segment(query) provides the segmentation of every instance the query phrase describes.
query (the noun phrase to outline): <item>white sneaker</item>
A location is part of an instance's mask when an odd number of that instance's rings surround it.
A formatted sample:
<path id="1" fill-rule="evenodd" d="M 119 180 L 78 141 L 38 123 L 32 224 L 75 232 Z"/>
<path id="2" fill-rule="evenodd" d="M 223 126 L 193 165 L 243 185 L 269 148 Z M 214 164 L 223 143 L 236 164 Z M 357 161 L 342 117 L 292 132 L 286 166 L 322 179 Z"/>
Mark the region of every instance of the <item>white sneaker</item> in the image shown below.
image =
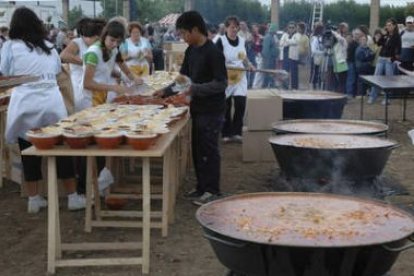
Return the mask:
<path id="1" fill-rule="evenodd" d="M 238 135 L 234 135 L 232 138 L 233 141 L 237 143 L 242 143 L 242 136 Z"/>
<path id="2" fill-rule="evenodd" d="M 84 195 L 80 195 L 75 192 L 69 195 L 68 196 L 68 209 L 71 211 L 79 210 L 81 209 L 85 209 L 86 205 L 86 199 Z"/>
<path id="3" fill-rule="evenodd" d="M 28 202 L 28 213 L 33 213 L 31 214 L 37 213 L 39 212 L 41 208 L 43 208 L 47 207 L 47 202 L 42 196 L 38 195 L 31 197 L 29 197 Z"/>

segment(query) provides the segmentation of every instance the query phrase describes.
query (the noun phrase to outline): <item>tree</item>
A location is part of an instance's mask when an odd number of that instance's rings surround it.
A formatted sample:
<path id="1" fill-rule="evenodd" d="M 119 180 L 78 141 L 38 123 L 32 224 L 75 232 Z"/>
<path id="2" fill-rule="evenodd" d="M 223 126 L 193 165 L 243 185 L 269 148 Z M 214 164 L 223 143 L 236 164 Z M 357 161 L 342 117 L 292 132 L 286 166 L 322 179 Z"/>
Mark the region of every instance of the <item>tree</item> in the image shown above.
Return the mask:
<path id="1" fill-rule="evenodd" d="M 182 13 L 184 10 L 184 0 L 167 0 L 169 1 L 163 0 L 137 0 L 138 12 L 138 19 L 141 23 L 145 23 L 157 21 L 166 15 L 170 13 Z"/>
<path id="2" fill-rule="evenodd" d="M 75 7 L 69 11 L 68 16 L 68 26 L 71 30 L 72 29 L 74 28 L 77 21 L 84 16 L 81 6 L 79 5 L 80 6 Z"/>
<path id="3" fill-rule="evenodd" d="M 226 17 L 230 15 L 234 15 L 238 16 L 242 20 L 247 21 L 251 23 L 262 23 L 270 21 L 270 14 L 268 8 L 264 7 L 260 3 L 256 1 L 242 0 L 233 0 L 229 1 L 217 0 L 195 0 L 195 7 L 203 16 L 209 23 L 217 24 L 223 22 Z"/>
<path id="4" fill-rule="evenodd" d="M 103 11 L 101 15 L 100 16 L 106 19 L 109 19 L 116 16 L 121 16 L 123 13 L 123 0 L 100 0 L 101 4 L 102 8 L 103 6 Z"/>

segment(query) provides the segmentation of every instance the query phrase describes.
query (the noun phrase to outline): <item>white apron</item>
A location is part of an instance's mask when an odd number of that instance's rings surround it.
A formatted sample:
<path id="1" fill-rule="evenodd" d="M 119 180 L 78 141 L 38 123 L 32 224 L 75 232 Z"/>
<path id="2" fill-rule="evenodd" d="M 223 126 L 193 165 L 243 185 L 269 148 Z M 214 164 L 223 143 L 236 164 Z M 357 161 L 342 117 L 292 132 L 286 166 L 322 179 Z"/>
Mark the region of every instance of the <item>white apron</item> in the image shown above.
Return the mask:
<path id="1" fill-rule="evenodd" d="M 83 93 L 82 82 L 84 70 L 82 65 L 72 64 L 73 63 L 69 64 L 70 68 L 71 79 L 73 90 L 74 98 L 74 102 L 75 112 L 81 111 L 82 104 L 83 98 Z M 82 59 L 85 52 L 87 51 L 88 47 L 84 42 L 82 38 L 81 37 L 73 39 L 73 42 L 78 46 L 79 50 L 78 56 Z"/>
<path id="2" fill-rule="evenodd" d="M 22 40 L 10 40 L 5 43 L 1 53 L 1 69 L 4 75 L 10 76 L 17 75 L 23 75 L 42 76 L 40 81 L 17 86 L 12 90 L 10 102 L 8 106 L 5 136 L 7 143 L 15 143 L 18 137 L 25 138 L 25 133 L 32 128 L 44 127 L 48 125 L 53 124 L 67 116 L 65 104 L 56 82 L 56 75 L 61 71 L 61 65 L 59 56 L 56 50 L 52 50 L 50 56 L 38 49 L 30 50 Z M 53 47 L 49 42 L 45 41 L 47 47 Z"/>
<path id="3" fill-rule="evenodd" d="M 116 48 L 112 50 L 110 59 L 106 62 L 104 62 L 102 54 L 102 49 L 98 42 L 88 48 L 87 53 L 94 52 L 98 57 L 98 63 L 95 68 L 95 73 L 93 79 L 98 83 L 109 84 L 113 84 L 113 79 L 111 76 L 112 70 L 113 72 L 116 62 L 116 56 L 118 52 Z M 100 92 L 96 93 L 83 88 L 83 97 L 81 107 L 83 109 L 105 103 L 107 99 L 107 93 Z M 86 65 L 84 62 L 84 72 Z M 82 78 L 82 88 L 84 81 Z"/>
<path id="4" fill-rule="evenodd" d="M 149 42 L 146 38 L 142 37 L 141 36 L 139 44 L 134 44 L 130 38 L 126 39 L 124 43 L 121 45 L 120 49 L 124 60 L 127 60 L 126 63 L 132 73 L 139 77 L 148 76 L 149 74 L 150 65 L 144 56 L 145 52 L 151 50 L 151 46 Z"/>
<path id="5" fill-rule="evenodd" d="M 56 83 L 56 81 L 49 81 L 45 80 L 16 87 L 13 90 L 8 108 L 6 130 L 5 135 L 7 143 L 16 143 L 18 137 L 26 139 L 25 133 L 30 129 L 44 127 L 48 125 L 53 124 L 66 117 L 67 117 L 67 113 L 62 96 Z"/>
<path id="6" fill-rule="evenodd" d="M 246 57 L 245 40 L 238 35 L 239 42 L 237 46 L 235 47 L 230 44 L 226 36 L 225 35 L 220 37 L 223 45 L 223 51 L 225 58 L 226 62 L 226 66 L 240 68 L 244 68 L 243 61 Z M 246 72 L 234 70 L 227 70 L 228 80 L 228 85 L 225 92 L 227 98 L 231 96 L 247 96 L 247 81 Z"/>

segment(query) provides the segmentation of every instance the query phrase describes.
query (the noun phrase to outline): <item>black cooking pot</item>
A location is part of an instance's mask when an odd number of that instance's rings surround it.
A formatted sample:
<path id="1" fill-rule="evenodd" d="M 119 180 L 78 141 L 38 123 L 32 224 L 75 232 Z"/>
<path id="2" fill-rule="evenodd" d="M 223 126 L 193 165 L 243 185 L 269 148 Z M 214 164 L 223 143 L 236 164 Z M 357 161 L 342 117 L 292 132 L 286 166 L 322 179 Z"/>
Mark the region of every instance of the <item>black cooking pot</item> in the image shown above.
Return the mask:
<path id="1" fill-rule="evenodd" d="M 371 135 L 384 136 L 388 130 L 388 126 L 382 123 L 358 120 L 316 119 L 300 119 L 296 120 L 284 120 L 273 123 L 272 129 L 275 134 L 338 134 L 361 135 Z"/>
<path id="2" fill-rule="evenodd" d="M 282 172 L 286 177 L 291 178 L 321 179 L 332 180 L 342 179 L 351 180 L 367 180 L 375 178 L 381 174 L 392 151 L 398 144 L 394 141 L 372 136 L 309 134 L 298 134 L 292 135 L 288 134 L 286 135 L 272 136 L 269 140 Z"/>
<path id="3" fill-rule="evenodd" d="M 401 251 L 414 247 L 414 243 L 406 244 L 414 230 L 414 218 L 406 212 L 382 203 L 343 196 L 299 193 L 261 193 L 259 194 L 247 194 L 236 196 L 210 203 L 201 207 L 197 212 L 196 216 L 204 231 L 204 235 L 210 242 L 216 255 L 221 263 L 233 272 L 229 275 L 246 276 L 382 276 L 389 271 Z M 296 222 L 295 227 L 288 225 L 286 233 L 272 240 L 258 238 L 260 234 L 270 235 L 266 232 L 256 233 L 261 227 L 254 228 L 254 224 L 261 219 L 252 218 L 250 229 L 243 225 L 238 225 L 239 221 L 252 214 L 263 220 L 276 222 L 278 218 L 271 211 L 278 212 L 274 207 L 285 197 L 292 197 L 291 203 L 285 206 L 289 207 L 294 203 L 312 201 L 307 205 L 311 206 L 313 198 L 318 198 L 325 203 L 337 198 L 338 202 L 349 202 L 352 209 L 361 202 L 363 206 L 368 206 L 368 214 L 371 206 L 394 214 L 405 218 L 405 222 L 399 221 L 393 226 L 391 219 L 388 223 L 388 230 L 379 232 L 375 239 L 370 235 L 366 237 L 366 242 L 356 242 L 349 238 L 349 243 L 335 244 L 329 245 L 329 241 L 310 244 L 308 236 L 301 239 L 297 236 L 289 238 L 289 230 L 294 231 L 300 227 L 301 218 L 290 218 Z M 387 231 L 392 231 L 399 228 L 403 223 L 407 231 L 405 231 L 392 237 L 386 235 Z M 341 207 L 346 211 L 347 203 Z M 275 223 L 272 229 L 278 229 Z M 308 208 L 305 203 L 304 210 Z M 249 212 L 247 208 L 254 209 Z M 344 228 L 340 228 L 338 234 Z M 333 222 L 332 228 L 336 227 Z M 379 220 L 388 220 L 383 218 Z M 264 196 L 265 200 L 261 200 Z"/>
<path id="4" fill-rule="evenodd" d="M 346 96 L 342 94 L 324 91 L 301 91 L 297 92 L 285 92 L 280 94 L 283 100 L 283 119 L 339 119 L 342 117 L 343 109 L 347 100 Z"/>

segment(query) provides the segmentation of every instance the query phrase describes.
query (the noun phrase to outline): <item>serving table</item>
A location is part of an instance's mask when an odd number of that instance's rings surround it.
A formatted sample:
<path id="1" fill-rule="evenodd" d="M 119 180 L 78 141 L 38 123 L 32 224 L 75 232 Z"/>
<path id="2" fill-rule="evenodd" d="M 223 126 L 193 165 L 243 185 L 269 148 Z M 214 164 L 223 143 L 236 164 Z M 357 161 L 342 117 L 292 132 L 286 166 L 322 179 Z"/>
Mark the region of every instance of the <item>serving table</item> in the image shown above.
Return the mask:
<path id="1" fill-rule="evenodd" d="M 32 146 L 21 153 L 25 155 L 43 156 L 47 158 L 48 176 L 48 259 L 47 272 L 54 274 L 57 267 L 92 266 L 133 265 L 142 265 L 142 274 L 148 274 L 150 270 L 150 233 L 151 227 L 158 227 L 162 229 L 163 236 L 167 236 L 168 222 L 172 220 L 176 188 L 170 182 L 178 163 L 172 157 L 177 156 L 174 152 L 175 141 L 182 131 L 186 131 L 186 127 L 188 123 L 188 116 L 176 122 L 170 129 L 170 133 L 163 134 L 150 149 L 141 151 L 134 150 L 127 145 L 121 146 L 117 149 L 109 150 L 100 149 L 95 146 L 90 146 L 85 149 L 71 149 L 66 146 L 57 146 L 53 149 L 47 150 L 39 150 Z M 86 192 L 87 202 L 85 218 L 85 231 L 90 232 L 92 227 L 105 222 L 99 220 L 103 214 L 99 207 L 99 197 L 95 197 L 95 211 L 98 215 L 96 221 L 92 219 L 92 196 L 94 173 L 94 162 L 96 156 L 142 158 L 142 212 L 137 212 L 133 215 L 129 214 L 125 215 L 135 218 L 143 218 L 139 221 L 129 223 L 142 228 L 142 242 L 111 242 L 81 243 L 62 243 L 61 236 L 59 214 L 59 200 L 57 190 L 56 156 L 85 156 L 87 160 L 87 175 Z M 163 157 L 163 176 L 162 213 L 151 213 L 150 169 L 151 165 L 150 159 Z M 112 258 L 62 259 L 62 251 L 101 251 L 104 250 L 142 250 L 141 255 L 133 257 Z M 161 225 L 151 223 L 151 217 L 158 217 L 161 216 Z M 119 223 L 119 227 L 128 227 L 128 225 Z"/>
<path id="2" fill-rule="evenodd" d="M 403 101 L 402 118 L 404 122 L 406 120 L 406 116 L 407 98 L 410 91 L 414 89 L 414 80 L 412 76 L 404 75 L 387 76 L 367 75 L 363 75 L 359 77 L 363 82 L 371 86 L 377 87 L 385 93 L 385 100 L 388 101 L 389 97 L 394 93 L 403 93 Z M 363 120 L 364 97 L 362 94 L 361 100 L 360 115 L 360 119 Z M 388 104 L 385 104 L 385 112 L 384 118 L 385 124 L 388 124 Z"/>

